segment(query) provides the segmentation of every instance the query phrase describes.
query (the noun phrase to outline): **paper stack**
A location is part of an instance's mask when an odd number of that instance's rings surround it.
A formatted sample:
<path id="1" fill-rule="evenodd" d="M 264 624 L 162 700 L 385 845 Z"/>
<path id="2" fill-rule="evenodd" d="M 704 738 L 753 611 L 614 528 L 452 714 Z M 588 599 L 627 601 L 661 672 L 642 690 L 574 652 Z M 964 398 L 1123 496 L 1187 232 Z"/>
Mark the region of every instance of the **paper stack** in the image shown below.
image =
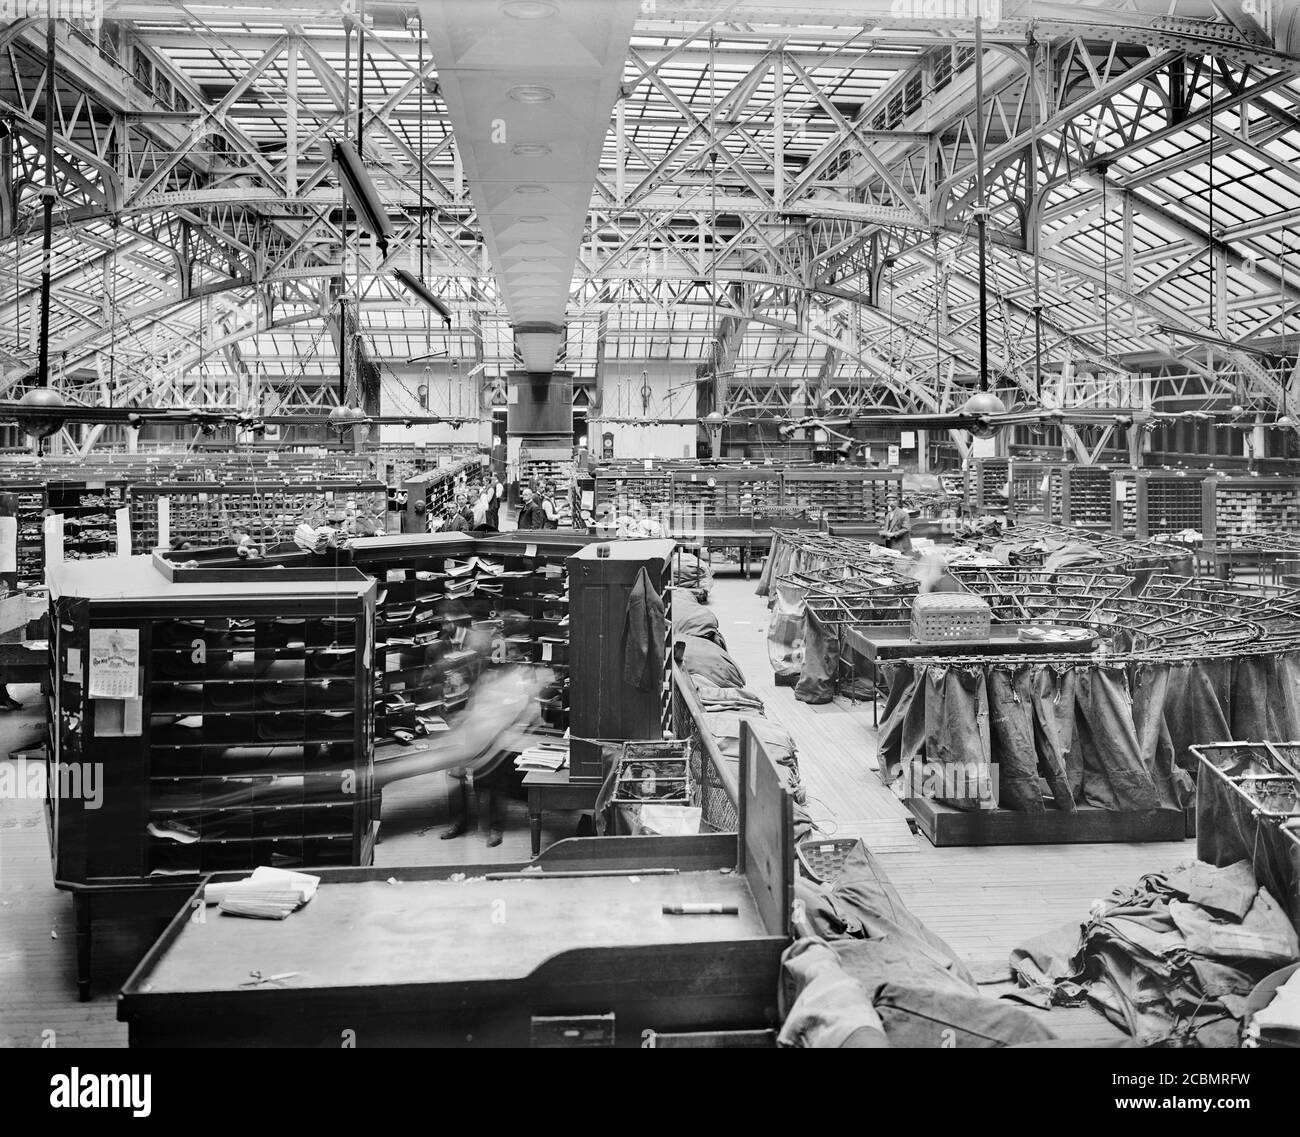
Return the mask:
<path id="1" fill-rule="evenodd" d="M 265 866 L 261 866 L 254 870 L 250 877 L 240 881 L 210 883 L 204 888 L 205 903 L 218 905 L 221 912 L 230 915 L 264 919 L 285 919 L 293 912 L 310 901 L 315 894 L 320 878 L 308 874 Z"/>
<path id="2" fill-rule="evenodd" d="M 336 534 L 334 529 L 327 527 L 315 528 L 305 523 L 300 523 L 295 529 L 293 538 L 296 545 L 305 551 L 317 553 L 323 553 L 332 544 Z"/>
<path id="3" fill-rule="evenodd" d="M 569 755 L 569 744 L 566 740 L 561 742 L 544 742 L 528 748 L 519 754 L 515 761 L 516 769 L 527 772 L 537 771 L 554 772 L 567 767 Z"/>

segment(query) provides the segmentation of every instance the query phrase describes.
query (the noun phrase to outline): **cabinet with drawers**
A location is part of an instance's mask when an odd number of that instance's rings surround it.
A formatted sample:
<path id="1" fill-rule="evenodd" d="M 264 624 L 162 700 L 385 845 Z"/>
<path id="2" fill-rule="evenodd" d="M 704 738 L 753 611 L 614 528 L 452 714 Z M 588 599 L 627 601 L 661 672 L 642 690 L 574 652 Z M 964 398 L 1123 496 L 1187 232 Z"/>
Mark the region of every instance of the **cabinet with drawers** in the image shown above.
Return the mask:
<path id="1" fill-rule="evenodd" d="M 90 895 L 193 885 L 203 873 L 269 866 L 289 868 L 370 864 L 378 826 L 373 793 L 371 702 L 356 697 L 372 683 L 374 583 L 352 569 L 340 568 L 332 581 L 267 580 L 272 570 L 250 571 L 247 582 L 170 582 L 145 556 L 91 564 L 68 563 L 50 570 L 53 680 L 52 741 L 47 760 L 47 813 L 56 886 L 73 891 L 77 901 L 79 987 L 88 993 Z"/>

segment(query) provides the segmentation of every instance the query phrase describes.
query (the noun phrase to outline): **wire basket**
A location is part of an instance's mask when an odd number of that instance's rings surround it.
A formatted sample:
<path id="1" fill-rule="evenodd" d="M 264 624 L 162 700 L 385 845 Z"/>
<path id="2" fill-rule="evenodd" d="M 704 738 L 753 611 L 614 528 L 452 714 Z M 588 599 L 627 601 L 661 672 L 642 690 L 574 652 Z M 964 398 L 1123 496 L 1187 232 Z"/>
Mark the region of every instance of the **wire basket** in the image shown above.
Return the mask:
<path id="1" fill-rule="evenodd" d="M 828 839 L 807 840 L 796 846 L 796 852 L 800 863 L 808 875 L 817 883 L 832 884 L 841 875 L 845 862 L 861 842 L 861 838 Z"/>
<path id="2" fill-rule="evenodd" d="M 1288 830 L 1300 820 L 1300 742 L 1264 742 L 1255 743 L 1225 743 L 1194 745 L 1189 748 L 1205 769 L 1221 780 L 1243 800 L 1255 815 L 1280 823 Z"/>
<path id="3" fill-rule="evenodd" d="M 688 740 L 625 741 L 615 781 L 615 789 L 611 800 L 616 804 L 683 803 L 691 799 L 690 744 Z"/>

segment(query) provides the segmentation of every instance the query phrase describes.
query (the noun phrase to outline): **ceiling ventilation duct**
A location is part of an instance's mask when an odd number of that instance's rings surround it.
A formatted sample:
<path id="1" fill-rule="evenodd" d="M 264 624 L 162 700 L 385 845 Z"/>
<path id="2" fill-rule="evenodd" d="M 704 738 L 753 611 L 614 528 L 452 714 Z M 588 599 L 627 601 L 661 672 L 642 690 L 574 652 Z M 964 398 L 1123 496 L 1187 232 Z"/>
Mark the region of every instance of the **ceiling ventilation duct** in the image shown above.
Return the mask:
<path id="1" fill-rule="evenodd" d="M 516 334 L 516 346 L 527 370 L 537 375 L 552 372 L 559 354 L 573 272 L 591 202 L 593 187 L 639 8 L 638 0 L 429 0 L 419 6 L 458 149 L 496 279 Z"/>
<path id="2" fill-rule="evenodd" d="M 516 350 L 522 361 L 524 369 L 535 374 L 547 373 L 553 370 L 562 342 L 563 328 L 556 325 L 532 324 L 516 326 L 514 335 Z"/>

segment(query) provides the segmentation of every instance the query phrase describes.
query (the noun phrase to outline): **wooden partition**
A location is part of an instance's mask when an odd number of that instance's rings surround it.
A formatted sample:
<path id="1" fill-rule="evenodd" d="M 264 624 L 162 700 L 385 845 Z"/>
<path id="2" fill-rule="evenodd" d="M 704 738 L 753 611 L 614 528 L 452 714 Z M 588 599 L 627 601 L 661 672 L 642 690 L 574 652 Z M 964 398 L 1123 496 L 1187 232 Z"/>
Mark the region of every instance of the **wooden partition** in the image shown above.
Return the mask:
<path id="1" fill-rule="evenodd" d="M 744 874 L 769 934 L 789 935 L 794 891 L 794 861 L 792 800 L 777 766 L 747 722 L 742 719 L 740 737 L 739 788 L 740 794 L 739 827 L 741 837 L 738 868 Z"/>

